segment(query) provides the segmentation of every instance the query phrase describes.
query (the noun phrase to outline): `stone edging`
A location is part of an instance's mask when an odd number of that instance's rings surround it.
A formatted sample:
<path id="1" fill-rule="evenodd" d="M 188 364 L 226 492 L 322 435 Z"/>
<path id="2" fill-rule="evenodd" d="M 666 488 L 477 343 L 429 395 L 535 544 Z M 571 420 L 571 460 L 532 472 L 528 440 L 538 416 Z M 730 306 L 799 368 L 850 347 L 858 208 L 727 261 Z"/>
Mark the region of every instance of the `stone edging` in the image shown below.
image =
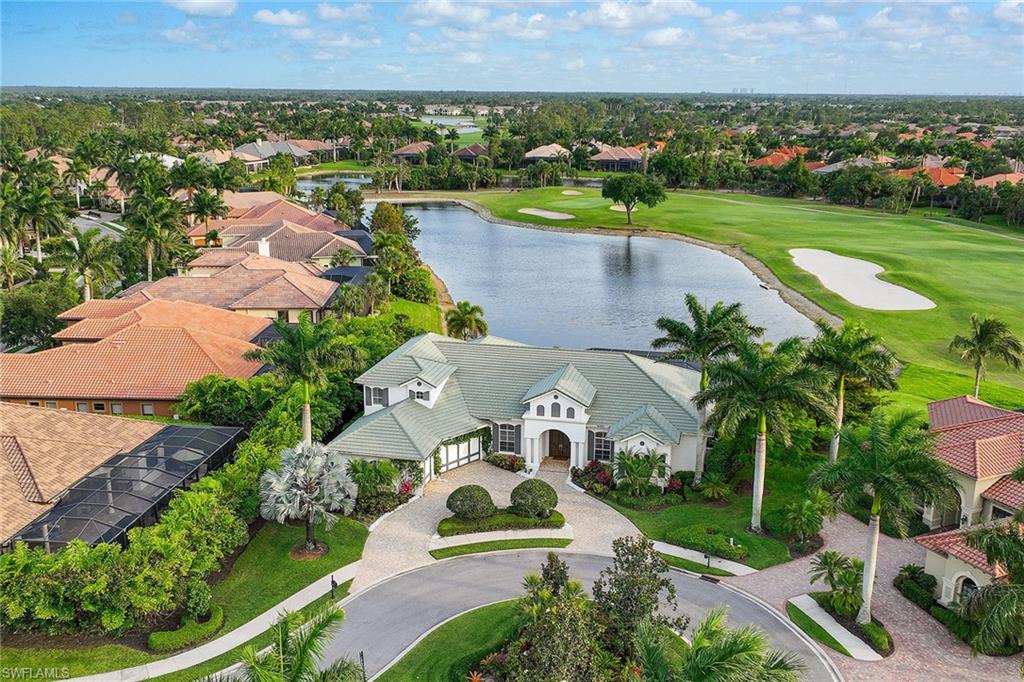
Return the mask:
<path id="1" fill-rule="evenodd" d="M 484 542 L 524 539 L 574 539 L 574 532 L 570 524 L 566 523 L 560 528 L 543 528 L 477 532 L 444 537 L 435 534 L 431 539 L 428 545 L 428 551 Z"/>
<path id="2" fill-rule="evenodd" d="M 850 632 L 836 621 L 833 617 L 820 607 L 816 601 L 808 595 L 804 594 L 788 600 L 821 627 L 847 650 L 853 659 L 872 662 L 883 660 L 881 656 L 858 637 Z"/>
<path id="3" fill-rule="evenodd" d="M 421 498 L 423 494 L 421 490 L 421 492 L 413 496 L 409 500 L 390 511 L 385 513 L 372 522 L 368 527 L 368 532 L 373 532 L 377 527 L 382 522 L 393 514 L 410 504 Z"/>

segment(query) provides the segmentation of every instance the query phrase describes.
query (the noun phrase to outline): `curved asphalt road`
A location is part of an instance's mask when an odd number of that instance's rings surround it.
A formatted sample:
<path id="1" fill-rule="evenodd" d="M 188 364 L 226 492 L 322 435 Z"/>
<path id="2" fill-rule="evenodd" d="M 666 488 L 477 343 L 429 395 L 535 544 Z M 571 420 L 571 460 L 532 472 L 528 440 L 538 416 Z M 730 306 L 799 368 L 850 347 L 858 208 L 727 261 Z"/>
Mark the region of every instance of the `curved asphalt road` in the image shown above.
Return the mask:
<path id="1" fill-rule="evenodd" d="M 345 655 L 356 659 L 363 652 L 367 675 L 372 677 L 391 664 L 426 633 L 448 619 L 479 606 L 522 596 L 522 576 L 538 572 L 548 550 L 523 550 L 469 556 L 442 561 L 398 575 L 341 601 L 346 616 L 340 629 L 326 647 L 323 660 L 325 664 Z M 679 611 L 691 618 L 691 628 L 709 609 L 722 605 L 729 606 L 728 620 L 735 625 L 754 624 L 766 632 L 773 647 L 793 652 L 801 656 L 807 666 L 805 679 L 816 682 L 843 679 L 826 655 L 782 617 L 748 597 L 721 584 L 715 584 L 674 569 L 670 576 L 676 587 Z M 610 557 L 559 551 L 560 556 L 569 564 L 571 575 L 589 590 L 601 570 L 612 562 Z"/>

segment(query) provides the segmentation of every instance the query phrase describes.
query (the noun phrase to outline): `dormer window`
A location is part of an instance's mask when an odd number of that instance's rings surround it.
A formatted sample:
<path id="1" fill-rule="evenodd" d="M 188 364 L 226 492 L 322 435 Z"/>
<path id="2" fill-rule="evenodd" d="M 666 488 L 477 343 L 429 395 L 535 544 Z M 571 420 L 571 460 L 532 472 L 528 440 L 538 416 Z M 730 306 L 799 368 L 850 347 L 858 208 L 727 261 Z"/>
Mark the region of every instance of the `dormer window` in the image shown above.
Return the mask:
<path id="1" fill-rule="evenodd" d="M 379 405 L 386 406 L 388 405 L 387 398 L 387 389 L 379 387 L 371 387 L 369 393 L 369 405 Z"/>
<path id="2" fill-rule="evenodd" d="M 575 411 L 573 407 L 567 407 L 566 412 L 566 418 L 569 419 L 575 419 Z"/>
<path id="3" fill-rule="evenodd" d="M 413 397 L 416 399 L 423 401 L 428 401 L 429 403 L 430 397 L 430 391 L 415 391 Z"/>
<path id="4" fill-rule="evenodd" d="M 538 405 L 536 409 L 536 414 L 541 417 L 545 416 L 545 409 L 544 405 Z"/>
<path id="5" fill-rule="evenodd" d="M 556 418 L 561 417 L 561 407 L 559 403 L 553 403 L 551 407 L 551 417 Z"/>

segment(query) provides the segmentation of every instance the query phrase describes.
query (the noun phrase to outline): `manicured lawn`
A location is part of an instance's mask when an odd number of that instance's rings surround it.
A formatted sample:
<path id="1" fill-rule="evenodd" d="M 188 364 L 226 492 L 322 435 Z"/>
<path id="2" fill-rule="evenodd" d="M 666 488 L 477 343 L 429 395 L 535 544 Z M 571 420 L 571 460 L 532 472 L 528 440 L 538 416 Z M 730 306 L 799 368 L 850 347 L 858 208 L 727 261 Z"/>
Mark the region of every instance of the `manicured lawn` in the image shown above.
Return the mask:
<path id="1" fill-rule="evenodd" d="M 470 533 L 486 532 L 506 530 L 517 530 L 547 528 L 562 528 L 566 522 L 564 516 L 556 510 L 552 510 L 551 515 L 546 518 L 537 518 L 520 516 L 506 510 L 499 510 L 496 514 L 480 519 L 472 520 L 465 520 L 452 516 L 441 520 L 438 524 L 437 531 L 440 536 L 446 537 Z"/>
<path id="2" fill-rule="evenodd" d="M 526 618 L 518 611 L 515 601 L 506 601 L 472 610 L 442 625 L 426 637 L 393 666 L 377 678 L 380 682 L 404 682 L 418 680 L 434 682 L 466 680 L 469 673 L 484 656 L 496 650 L 517 632 Z"/>
<path id="3" fill-rule="evenodd" d="M 437 304 L 427 304 L 410 301 L 396 297 L 390 304 L 384 315 L 404 314 L 409 318 L 412 325 L 424 331 L 434 332 L 440 334 L 442 333 L 441 316 L 441 310 Z"/>
<path id="4" fill-rule="evenodd" d="M 945 370 L 914 364 L 904 367 L 899 382 L 899 391 L 890 395 L 892 409 L 905 408 L 924 411 L 929 402 L 958 395 L 973 395 L 973 377 Z M 979 398 L 997 406 L 1009 409 L 1019 409 L 1024 407 L 1024 390 L 987 381 L 983 378 Z"/>
<path id="5" fill-rule="evenodd" d="M 563 548 L 569 545 L 573 540 L 565 538 L 526 538 L 515 540 L 506 540 L 472 543 L 434 550 L 430 552 L 431 556 L 437 560 L 470 554 L 516 549 L 542 548 L 544 547 Z"/>
<path id="6" fill-rule="evenodd" d="M 915 216 L 899 216 L 793 200 L 708 192 L 670 192 L 667 201 L 652 209 L 642 207 L 635 215 L 634 228 L 674 232 L 721 244 L 738 245 L 767 265 L 782 281 L 841 317 L 860 321 L 882 336 L 902 361 L 968 375 L 970 371 L 946 350 L 950 339 L 967 328 L 971 313 L 991 314 L 1006 320 L 1018 335 L 1024 335 L 1024 320 L 1020 306 L 1024 251 L 1020 241 L 953 224 L 941 224 Z M 856 307 L 823 287 L 815 276 L 795 266 L 788 251 L 797 247 L 825 249 L 846 256 L 865 259 L 885 267 L 883 279 L 909 288 L 936 302 L 937 308 L 923 311 L 879 311 Z M 502 218 L 560 227 L 592 227 L 627 228 L 625 214 L 609 210 L 610 201 L 600 199 L 600 189 L 581 189 L 582 196 L 563 196 L 561 187 L 508 192 L 450 193 L 477 201 Z M 992 381 L 1024 389 L 1024 375 L 993 363 L 989 376 Z M 572 213 L 576 219 L 558 221 L 517 213 L 526 206 Z"/>
<path id="7" fill-rule="evenodd" d="M 665 562 L 671 566 L 693 572 L 712 576 L 723 577 L 733 576 L 734 574 L 728 571 L 696 562 L 683 558 L 661 553 L 661 556 Z"/>
<path id="8" fill-rule="evenodd" d="M 751 495 L 732 493 L 727 506 L 717 507 L 698 501 L 694 501 L 651 512 L 633 510 L 608 502 L 631 521 L 650 539 L 668 542 L 671 530 L 696 524 L 716 525 L 748 550 L 749 556 L 739 561 L 758 570 L 788 561 L 790 557 L 788 549 L 782 541 L 766 535 L 748 534 L 752 502 Z M 806 479 L 812 467 L 800 467 L 769 461 L 766 476 L 766 492 L 762 512 L 762 520 L 767 514 L 806 497 Z M 737 476 L 737 481 L 749 480 L 751 471 L 747 470 Z"/>
<path id="9" fill-rule="evenodd" d="M 357 171 L 372 172 L 373 166 L 364 161 L 350 159 L 337 161 L 327 162 L 310 166 L 304 166 L 296 169 L 296 174 L 300 176 L 323 172 L 334 171 Z"/>
<path id="10" fill-rule="evenodd" d="M 331 530 L 318 529 L 318 540 L 329 544 L 330 550 L 323 558 L 310 561 L 294 561 L 288 555 L 289 550 L 304 541 L 304 528 L 268 523 L 256 534 L 236 561 L 229 575 L 212 587 L 212 602 L 224 607 L 225 621 L 217 636 L 221 636 L 247 622 L 324 575 L 359 558 L 367 535 L 365 525 L 342 517 Z M 127 646 L 112 644 L 71 650 L 2 648 L 3 666 L 37 668 L 50 667 L 58 658 L 72 676 L 89 675 L 138 665 L 169 656 L 150 654 Z"/>
<path id="11" fill-rule="evenodd" d="M 816 641 L 845 655 L 850 656 L 849 652 L 823 628 L 816 622 L 795 605 L 791 603 L 786 603 L 786 611 L 792 621 L 809 636 Z"/>

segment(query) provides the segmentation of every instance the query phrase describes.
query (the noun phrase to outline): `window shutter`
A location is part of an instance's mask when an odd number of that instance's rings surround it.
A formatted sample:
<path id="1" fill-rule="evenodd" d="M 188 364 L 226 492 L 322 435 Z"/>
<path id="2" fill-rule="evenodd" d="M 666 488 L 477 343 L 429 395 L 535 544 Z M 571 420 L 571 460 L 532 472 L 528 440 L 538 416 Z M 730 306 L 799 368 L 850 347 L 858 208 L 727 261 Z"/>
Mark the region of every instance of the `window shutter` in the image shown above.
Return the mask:
<path id="1" fill-rule="evenodd" d="M 614 461 L 616 451 L 615 446 L 615 442 L 612 440 L 608 440 L 608 444 L 609 450 L 610 461 Z"/>
<path id="2" fill-rule="evenodd" d="M 588 461 L 595 459 L 595 435 L 593 431 L 587 431 L 587 455 Z"/>
<path id="3" fill-rule="evenodd" d="M 389 406 L 389 392 L 386 388 L 382 390 L 382 406 L 387 407 Z"/>
<path id="4" fill-rule="evenodd" d="M 499 428 L 497 424 L 492 424 L 491 430 L 492 430 L 491 450 L 494 452 L 499 452 Z"/>
<path id="5" fill-rule="evenodd" d="M 372 405 L 372 389 L 368 386 L 364 386 L 364 405 L 368 406 Z"/>
<path id="6" fill-rule="evenodd" d="M 514 452 L 516 455 L 520 455 L 522 451 L 521 434 L 522 429 L 521 425 L 515 425 L 514 435 L 515 447 Z"/>

